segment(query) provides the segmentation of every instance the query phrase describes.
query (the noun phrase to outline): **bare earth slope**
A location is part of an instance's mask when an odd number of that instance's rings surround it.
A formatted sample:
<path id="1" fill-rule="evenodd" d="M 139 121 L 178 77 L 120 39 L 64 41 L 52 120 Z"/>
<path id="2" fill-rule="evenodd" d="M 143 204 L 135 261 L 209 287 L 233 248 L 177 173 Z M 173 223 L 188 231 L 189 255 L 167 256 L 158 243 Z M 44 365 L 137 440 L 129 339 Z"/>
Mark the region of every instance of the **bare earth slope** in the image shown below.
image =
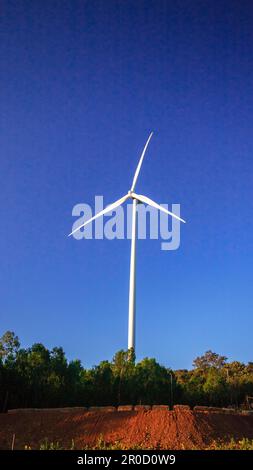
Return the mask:
<path id="1" fill-rule="evenodd" d="M 39 448 L 40 444 L 47 438 L 49 442 L 59 443 L 62 448 L 70 449 L 72 438 L 76 448 L 81 450 L 85 445 L 94 446 L 101 438 L 108 444 L 118 442 L 127 449 L 140 445 L 144 448 L 183 449 L 204 448 L 214 440 L 221 439 L 225 442 L 232 438 L 239 439 L 245 437 L 253 439 L 253 416 L 247 416 L 236 414 L 229 414 L 194 411 L 179 408 L 172 411 L 161 409 L 130 411 L 100 411 L 66 412 L 48 411 L 6 414 L 0 414 L 0 449 L 11 449 L 12 437 L 15 433 L 15 449 L 24 449 L 25 445 L 29 445 L 33 449 Z"/>

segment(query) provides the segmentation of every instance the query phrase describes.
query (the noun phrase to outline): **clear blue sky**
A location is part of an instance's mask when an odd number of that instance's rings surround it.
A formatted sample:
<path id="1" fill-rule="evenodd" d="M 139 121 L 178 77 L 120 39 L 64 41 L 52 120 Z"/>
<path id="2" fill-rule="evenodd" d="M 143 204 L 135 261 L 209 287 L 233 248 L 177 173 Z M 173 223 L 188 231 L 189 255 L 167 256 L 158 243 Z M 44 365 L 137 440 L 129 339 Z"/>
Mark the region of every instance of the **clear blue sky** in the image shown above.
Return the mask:
<path id="1" fill-rule="evenodd" d="M 181 213 L 188 223 L 182 227 L 180 250 L 164 253 L 158 240 L 141 240 L 138 244 L 137 281 L 137 358 L 154 357 L 162 364 L 176 368 L 190 368 L 194 358 L 209 349 L 228 356 L 229 360 L 252 361 L 253 301 L 252 289 L 253 177 L 252 166 L 253 72 L 253 1 L 215 0 L 120 0 L 67 0 L 3 0 L 1 6 L 1 81 L 1 135 L 0 178 L 1 190 L 0 263 L 0 300 L 1 334 L 8 329 L 15 330 L 25 348 L 39 341 L 50 347 L 62 345 L 69 359 L 80 358 L 86 368 L 111 357 L 115 351 L 127 347 L 128 286 L 130 240 L 75 240 L 67 237 L 73 224 L 72 207 L 79 202 L 94 203 L 94 195 L 104 195 L 106 205 L 124 194 L 129 188 L 140 153 L 150 130 L 155 131 L 136 189 L 159 202 L 181 203 Z"/>

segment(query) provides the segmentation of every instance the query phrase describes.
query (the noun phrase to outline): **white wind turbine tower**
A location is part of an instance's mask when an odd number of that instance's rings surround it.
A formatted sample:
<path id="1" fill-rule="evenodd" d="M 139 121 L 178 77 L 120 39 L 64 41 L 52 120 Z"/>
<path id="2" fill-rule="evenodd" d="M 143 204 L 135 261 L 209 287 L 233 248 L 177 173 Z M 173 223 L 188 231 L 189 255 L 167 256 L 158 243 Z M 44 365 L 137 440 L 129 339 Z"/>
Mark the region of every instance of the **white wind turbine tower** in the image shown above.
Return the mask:
<path id="1" fill-rule="evenodd" d="M 103 215 L 114 210 L 128 199 L 133 199 L 132 210 L 132 223 L 131 246 L 130 269 L 129 298 L 129 310 L 128 333 L 128 349 L 133 348 L 135 351 L 135 316 L 136 310 L 135 306 L 136 290 L 136 230 L 137 226 L 136 222 L 137 208 L 137 203 L 145 203 L 175 218 L 180 221 L 185 223 L 185 221 L 173 213 L 167 210 L 146 196 L 139 195 L 134 192 L 137 181 L 145 154 L 153 133 L 152 131 L 145 145 L 138 164 L 133 180 L 131 188 L 126 195 L 111 204 L 84 223 L 70 233 L 69 236 L 70 236 L 94 220 Z"/>

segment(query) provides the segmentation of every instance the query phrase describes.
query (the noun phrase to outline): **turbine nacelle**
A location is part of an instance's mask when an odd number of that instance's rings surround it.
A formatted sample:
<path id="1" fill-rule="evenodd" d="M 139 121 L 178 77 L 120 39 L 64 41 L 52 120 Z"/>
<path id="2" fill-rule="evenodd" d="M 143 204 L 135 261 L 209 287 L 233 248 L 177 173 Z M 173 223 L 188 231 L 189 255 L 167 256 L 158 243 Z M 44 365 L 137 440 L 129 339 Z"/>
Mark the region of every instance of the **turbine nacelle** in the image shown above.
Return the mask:
<path id="1" fill-rule="evenodd" d="M 135 194 L 132 190 L 129 190 L 128 193 L 128 197 L 134 200 L 135 198 L 137 201 L 137 198 Z M 138 201 L 139 203 L 141 202 L 139 201 Z"/>

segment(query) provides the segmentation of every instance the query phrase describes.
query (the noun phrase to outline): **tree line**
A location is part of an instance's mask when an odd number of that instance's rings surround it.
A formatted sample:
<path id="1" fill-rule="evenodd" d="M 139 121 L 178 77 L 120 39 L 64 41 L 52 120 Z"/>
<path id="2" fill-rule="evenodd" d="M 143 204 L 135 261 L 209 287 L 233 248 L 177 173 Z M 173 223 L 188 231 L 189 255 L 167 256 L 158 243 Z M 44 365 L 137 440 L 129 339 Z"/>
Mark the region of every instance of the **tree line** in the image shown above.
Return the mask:
<path id="1" fill-rule="evenodd" d="M 253 361 L 246 364 L 237 361 L 227 362 L 227 358 L 210 351 L 193 360 L 193 370 L 175 370 L 162 366 L 153 358 L 145 358 L 136 364 L 134 351 L 118 351 L 111 361 L 103 361 L 90 369 L 85 369 L 79 360 L 68 361 L 62 347 L 54 347 L 51 351 L 39 342 L 26 349 L 21 348 L 19 339 L 14 332 L 8 331 L 0 339 L 0 412 L 13 408 L 34 407 L 95 406 L 134 404 L 178 404 L 220 406 L 238 406 L 244 402 L 247 394 L 253 396 Z"/>

